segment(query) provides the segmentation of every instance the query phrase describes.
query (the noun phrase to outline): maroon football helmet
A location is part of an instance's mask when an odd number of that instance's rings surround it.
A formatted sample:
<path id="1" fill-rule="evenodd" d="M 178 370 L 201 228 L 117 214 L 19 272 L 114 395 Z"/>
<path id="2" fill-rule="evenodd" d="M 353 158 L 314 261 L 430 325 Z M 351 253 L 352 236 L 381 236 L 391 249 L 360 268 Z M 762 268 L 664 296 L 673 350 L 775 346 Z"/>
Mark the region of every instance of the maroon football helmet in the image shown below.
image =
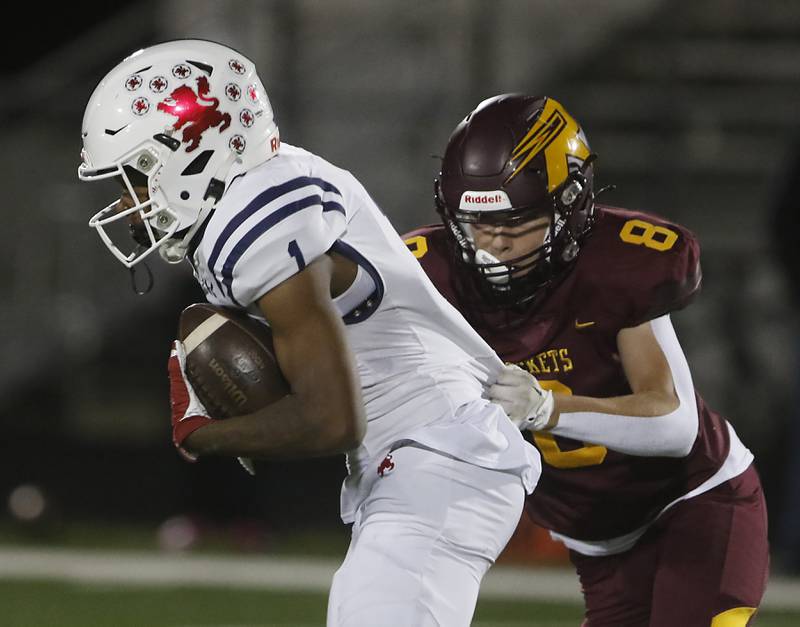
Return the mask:
<path id="1" fill-rule="evenodd" d="M 465 270 L 473 290 L 464 285 L 459 286 L 472 312 L 508 309 L 521 313 L 531 311 L 540 298 L 573 263 L 592 224 L 594 206 L 592 154 L 583 132 L 577 122 L 552 98 L 505 93 L 485 100 L 458 125 L 450 137 L 435 185 L 436 205 L 454 249 L 458 266 Z M 471 224 L 514 226 L 547 216 L 550 220 L 549 232 L 543 246 L 511 260 L 501 262 L 486 251 L 476 248 L 471 231 Z"/>

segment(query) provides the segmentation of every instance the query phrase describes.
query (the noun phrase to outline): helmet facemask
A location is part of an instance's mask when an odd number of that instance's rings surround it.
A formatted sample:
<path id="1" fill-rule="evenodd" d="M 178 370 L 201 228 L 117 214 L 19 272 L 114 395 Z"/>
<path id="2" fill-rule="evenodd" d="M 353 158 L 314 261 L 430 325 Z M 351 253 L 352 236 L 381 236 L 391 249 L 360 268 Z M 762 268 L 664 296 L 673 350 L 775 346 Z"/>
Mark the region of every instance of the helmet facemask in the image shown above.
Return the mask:
<path id="1" fill-rule="evenodd" d="M 79 179 L 86 181 L 95 181 L 114 178 L 132 201 L 132 206 L 122 209 L 118 198 L 93 215 L 89 221 L 89 226 L 97 231 L 101 239 L 118 260 L 129 268 L 142 261 L 156 250 L 163 250 L 168 240 L 174 238 L 180 225 L 179 217 L 168 205 L 160 192 L 157 182 L 161 165 L 156 151 L 145 148 L 137 151 L 129 158 L 124 158 L 111 167 L 92 169 L 85 161 L 79 168 Z M 130 247 L 120 231 L 125 231 L 137 245 L 132 251 L 126 252 Z M 145 191 L 146 196 L 140 199 L 137 189 Z M 123 224 L 125 229 L 113 228 Z"/>

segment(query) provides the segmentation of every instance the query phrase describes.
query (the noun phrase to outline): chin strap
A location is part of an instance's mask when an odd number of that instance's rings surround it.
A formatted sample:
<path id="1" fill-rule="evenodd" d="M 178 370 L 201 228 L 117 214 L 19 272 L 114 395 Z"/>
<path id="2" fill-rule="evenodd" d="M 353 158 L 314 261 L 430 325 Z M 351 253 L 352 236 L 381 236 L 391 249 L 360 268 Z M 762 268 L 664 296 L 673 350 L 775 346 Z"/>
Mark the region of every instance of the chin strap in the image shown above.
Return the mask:
<path id="1" fill-rule="evenodd" d="M 228 157 L 222 164 L 210 181 L 206 191 L 195 222 L 184 233 L 182 237 L 169 239 L 159 247 L 159 253 L 162 258 L 169 263 L 174 264 L 180 263 L 186 256 L 194 236 L 203 225 L 210 214 L 214 211 L 215 205 L 221 198 L 225 190 L 225 181 L 232 167 L 238 158 L 238 154 L 231 150 Z"/>
<path id="2" fill-rule="evenodd" d="M 153 275 L 145 260 L 139 264 L 129 267 L 132 288 L 135 294 L 142 296 L 148 294 L 151 290 L 154 284 Z M 137 271 L 141 268 L 143 268 L 146 274 L 146 282 L 143 287 L 139 287 L 137 280 Z"/>
<path id="3" fill-rule="evenodd" d="M 186 231 L 184 236 L 180 238 L 171 238 L 159 247 L 159 254 L 163 260 L 171 264 L 177 264 L 183 261 L 187 254 L 191 240 L 197 231 L 204 223 L 206 219 L 214 210 L 213 203 L 204 203 L 199 212 L 195 223 Z"/>

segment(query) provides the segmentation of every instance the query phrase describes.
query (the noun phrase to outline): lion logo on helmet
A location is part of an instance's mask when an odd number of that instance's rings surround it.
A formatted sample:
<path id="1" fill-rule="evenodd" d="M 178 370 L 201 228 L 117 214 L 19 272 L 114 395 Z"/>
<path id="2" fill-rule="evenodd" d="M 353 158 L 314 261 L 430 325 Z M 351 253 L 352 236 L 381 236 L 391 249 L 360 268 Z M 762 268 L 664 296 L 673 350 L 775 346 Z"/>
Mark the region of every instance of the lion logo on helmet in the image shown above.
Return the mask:
<path id="1" fill-rule="evenodd" d="M 182 85 L 171 92 L 170 96 L 157 105 L 157 109 L 177 118 L 172 128 L 177 131 L 183 128 L 182 143 L 189 143 L 185 152 L 192 152 L 199 146 L 203 133 L 213 127 L 219 127 L 220 133 L 227 129 L 231 122 L 231 115 L 218 110 L 220 102 L 218 98 L 207 98 L 210 88 L 207 77 L 202 76 L 197 79 L 197 92 L 187 85 Z"/>

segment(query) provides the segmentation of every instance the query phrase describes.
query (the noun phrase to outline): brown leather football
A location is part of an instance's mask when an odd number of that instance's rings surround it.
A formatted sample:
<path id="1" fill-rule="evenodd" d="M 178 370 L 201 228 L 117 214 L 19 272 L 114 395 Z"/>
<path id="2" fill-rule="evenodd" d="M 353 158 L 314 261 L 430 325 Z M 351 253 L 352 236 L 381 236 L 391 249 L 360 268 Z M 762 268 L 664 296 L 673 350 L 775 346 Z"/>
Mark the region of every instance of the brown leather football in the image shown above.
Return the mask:
<path id="1" fill-rule="evenodd" d="M 184 309 L 180 316 L 178 335 L 186 349 L 186 375 L 202 402 L 213 418 L 224 418 L 254 412 L 290 393 L 290 387 L 279 369 L 275 356 L 269 327 L 237 311 L 205 303 L 196 303 Z"/>

